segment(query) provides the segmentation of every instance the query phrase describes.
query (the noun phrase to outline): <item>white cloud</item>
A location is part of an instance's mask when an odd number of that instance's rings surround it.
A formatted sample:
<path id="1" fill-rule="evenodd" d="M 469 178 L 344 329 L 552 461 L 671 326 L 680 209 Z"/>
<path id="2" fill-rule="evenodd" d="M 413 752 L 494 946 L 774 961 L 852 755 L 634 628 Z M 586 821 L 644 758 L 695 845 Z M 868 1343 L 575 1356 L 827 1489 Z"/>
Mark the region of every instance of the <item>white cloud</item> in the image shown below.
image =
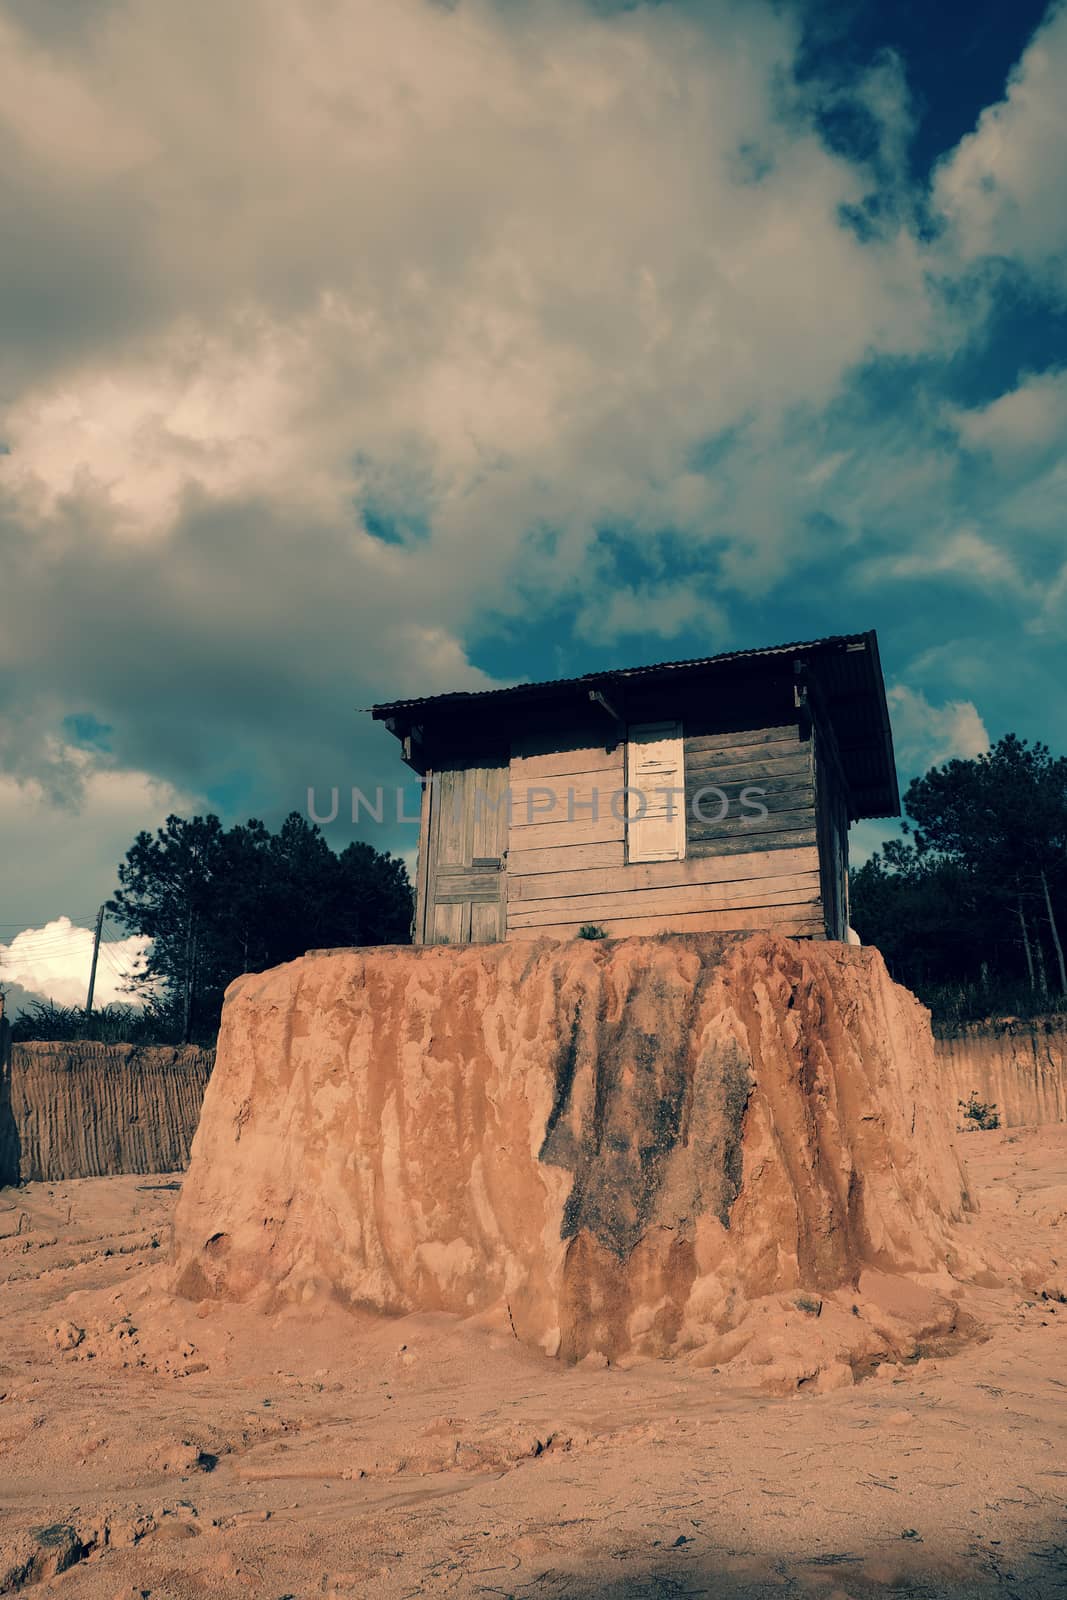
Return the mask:
<path id="1" fill-rule="evenodd" d="M 1067 561 L 1064 561 L 1045 588 L 1040 612 L 1027 622 L 1027 632 L 1034 636 L 1051 633 L 1062 634 L 1067 613 Z"/>
<path id="2" fill-rule="evenodd" d="M 706 599 L 689 583 L 646 585 L 631 589 L 621 588 L 590 600 L 577 619 L 577 629 L 593 642 L 608 642 L 626 635 L 667 639 L 674 637 L 686 627 L 700 627 L 707 633 L 709 653 L 725 648 L 728 625 L 722 609 Z"/>
<path id="3" fill-rule="evenodd" d="M 1067 372 L 1060 370 L 1027 376 L 1015 389 L 1008 391 L 981 408 L 951 410 L 948 417 L 967 446 L 1010 458 L 1030 451 L 1041 451 L 1067 440 Z"/>
<path id="4" fill-rule="evenodd" d="M 1030 632 L 1055 630 L 1063 625 L 1063 586 L 1058 577 L 1064 544 L 1064 505 L 1067 498 L 1067 370 L 1027 375 L 1018 385 L 982 407 L 951 410 L 945 415 L 967 450 L 984 454 L 997 476 L 992 485 L 994 500 L 986 508 L 985 553 L 974 561 L 973 574 L 1027 598 L 1030 614 L 1023 623 Z M 1018 569 L 1027 561 L 1036 575 L 1026 582 Z"/>
<path id="5" fill-rule="evenodd" d="M 972 529 L 960 529 L 947 535 L 928 529 L 922 546 L 867 562 L 857 573 L 857 580 L 871 586 L 889 580 L 903 580 L 928 577 L 947 577 L 981 587 L 1025 591 L 1027 586 L 1012 556 Z"/>
<path id="6" fill-rule="evenodd" d="M 778 113 L 796 41 L 791 21 L 763 5 L 710 7 L 699 25 L 665 8 L 596 18 L 578 6 L 539 3 L 505 12 L 479 0 L 451 12 L 416 0 L 298 7 L 262 0 L 255 29 L 239 28 L 229 7 L 191 0 L 178 21 L 164 9 L 116 6 L 77 71 L 48 69 L 50 121 L 70 113 L 107 177 L 107 202 L 154 200 L 127 244 L 152 292 L 150 335 L 30 381 L 7 412 L 8 477 L 29 530 L 75 493 L 102 505 L 107 538 L 164 541 L 184 501 L 264 497 L 299 529 L 322 519 L 350 528 L 352 568 L 377 581 L 383 556 L 361 540 L 353 507 L 385 492 L 428 499 L 434 538 L 419 554 L 433 599 L 462 626 L 477 599 L 506 603 L 529 530 L 548 520 L 562 534 L 552 562 L 536 565 L 541 589 L 565 593 L 596 527 L 625 518 L 637 533 L 669 518 L 695 537 L 706 538 L 718 499 L 714 480 L 688 472 L 690 446 L 758 409 L 766 435 L 788 408 L 829 398 L 849 366 L 870 349 L 915 350 L 934 334 L 920 250 L 903 230 L 875 247 L 839 224 L 838 207 L 861 199 L 865 177 L 826 150 L 798 109 L 790 122 Z M 35 159 L 43 187 L 69 175 L 60 150 L 40 141 L 40 103 L 21 91 L 5 107 L 13 135 Z M 764 527 L 721 531 L 745 571 L 775 561 L 774 518 Z M 27 84 L 44 71 L 38 50 L 11 36 L 8 47 Z M 737 150 L 758 147 L 767 170 L 759 183 L 738 180 Z"/>
<path id="7" fill-rule="evenodd" d="M 94 937 L 92 929 L 74 924 L 64 915 L 40 927 L 23 930 L 5 945 L 0 943 L 0 984 L 14 983 L 35 996 L 53 1000 L 60 1005 L 85 1005 Z M 94 987 L 94 1007 L 114 1003 L 134 1004 L 134 997 L 125 991 L 125 982 L 138 965 L 150 941 L 138 936 L 114 939 L 110 934 L 107 943 L 102 943 Z"/>
<path id="8" fill-rule="evenodd" d="M 934 203 L 950 219 L 955 241 L 965 260 L 996 254 L 1021 260 L 1067 289 L 1067 187 L 1062 153 L 1067 140 L 1067 104 L 1061 91 L 1067 68 L 1067 7 L 1057 3 L 1027 49 L 1009 83 L 1004 101 L 984 111 L 974 132 L 964 139 L 938 171 L 933 192 Z"/>
<path id="9" fill-rule="evenodd" d="M 948 701 L 940 705 L 933 705 L 922 692 L 897 683 L 887 691 L 898 765 L 907 773 L 920 774 L 955 757 L 968 759 L 987 752 L 990 742 L 988 733 L 976 706 L 970 701 Z"/>
<path id="10" fill-rule="evenodd" d="M 299 369 L 306 352 L 300 334 L 262 325 L 243 325 L 240 340 L 190 336 L 190 329 L 177 332 L 155 349 L 151 363 L 129 361 L 118 371 L 88 369 L 30 395 L 7 415 L 8 479 L 29 514 L 53 515 L 64 497 L 93 493 L 108 504 L 112 537 L 137 539 L 164 534 L 179 512 L 184 492 L 223 498 L 256 491 L 284 501 L 304 460 L 294 414 L 304 388 Z M 312 506 L 323 487 L 305 474 L 299 479 L 301 504 Z"/>
<path id="11" fill-rule="evenodd" d="M 851 451 L 838 451 L 816 462 L 814 466 L 805 474 L 805 481 L 814 487 L 818 488 L 829 481 L 850 459 Z"/>
<path id="12" fill-rule="evenodd" d="M 0 774 L 0 828 L 6 861 L 5 938 L 19 921 L 25 929 L 50 925 L 65 905 L 74 916 L 74 922 L 88 925 L 98 906 L 116 890 L 116 869 L 139 831 L 160 826 L 169 812 L 187 813 L 198 808 L 194 797 L 141 773 L 100 765 L 101 758 L 81 749 L 66 747 L 55 750 L 53 771 L 68 774 L 66 788 L 45 785 L 39 779 Z"/>

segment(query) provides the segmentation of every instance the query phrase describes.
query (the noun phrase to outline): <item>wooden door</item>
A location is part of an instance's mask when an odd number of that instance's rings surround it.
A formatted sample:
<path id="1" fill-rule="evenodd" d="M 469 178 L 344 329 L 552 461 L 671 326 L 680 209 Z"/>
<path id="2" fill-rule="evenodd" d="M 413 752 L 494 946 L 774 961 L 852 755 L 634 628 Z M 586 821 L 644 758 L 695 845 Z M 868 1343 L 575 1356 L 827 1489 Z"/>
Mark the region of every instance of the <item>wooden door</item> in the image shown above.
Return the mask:
<path id="1" fill-rule="evenodd" d="M 416 927 L 417 941 L 428 944 L 498 942 L 505 938 L 505 858 L 508 834 L 508 763 L 488 762 L 477 766 L 437 770 L 426 787 L 423 843 L 426 859 L 419 872 L 420 904 Z"/>

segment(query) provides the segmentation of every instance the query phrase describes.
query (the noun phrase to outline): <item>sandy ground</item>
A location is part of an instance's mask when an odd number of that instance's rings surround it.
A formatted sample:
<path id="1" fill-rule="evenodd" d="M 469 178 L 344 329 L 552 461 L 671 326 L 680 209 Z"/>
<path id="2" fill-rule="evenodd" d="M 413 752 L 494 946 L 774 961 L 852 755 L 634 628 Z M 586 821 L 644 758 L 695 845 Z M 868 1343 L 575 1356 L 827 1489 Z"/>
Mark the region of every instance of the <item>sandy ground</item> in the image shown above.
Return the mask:
<path id="1" fill-rule="evenodd" d="M 997 1283 L 962 1290 L 962 1309 L 982 1330 L 956 1354 L 881 1369 L 853 1387 L 781 1398 L 741 1387 L 728 1369 L 695 1371 L 679 1361 L 605 1370 L 564 1367 L 522 1347 L 503 1329 L 433 1315 L 384 1320 L 321 1305 L 269 1315 L 226 1304 L 174 1301 L 164 1293 L 173 1180 L 127 1177 L 0 1190 L 0 1591 L 150 1600 L 243 1596 L 298 1600 L 313 1596 L 683 1596 L 1056 1595 L 1067 1592 L 1067 1307 Z M 1067 1126 L 969 1135 L 964 1146 L 980 1214 L 965 1225 L 968 1241 L 1014 1259 L 1041 1244 L 1062 1260 L 1067 1219 Z"/>

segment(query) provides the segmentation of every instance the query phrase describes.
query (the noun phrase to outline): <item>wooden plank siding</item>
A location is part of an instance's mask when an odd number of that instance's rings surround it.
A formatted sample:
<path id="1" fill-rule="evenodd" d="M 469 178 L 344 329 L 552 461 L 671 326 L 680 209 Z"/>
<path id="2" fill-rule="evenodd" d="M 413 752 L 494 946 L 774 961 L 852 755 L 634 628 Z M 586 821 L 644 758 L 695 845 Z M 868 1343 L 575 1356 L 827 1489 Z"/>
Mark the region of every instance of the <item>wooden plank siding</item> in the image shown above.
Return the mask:
<path id="1" fill-rule="evenodd" d="M 818 854 L 814 845 L 776 853 L 759 851 L 748 854 L 629 865 L 623 878 L 618 871 L 621 860 L 608 866 L 572 867 L 566 862 L 559 866 L 554 860 L 546 871 L 517 876 L 509 871 L 508 900 L 544 900 L 566 895 L 611 893 L 624 886 L 633 890 L 672 888 L 676 886 L 717 885 L 725 892 L 755 882 L 800 874 L 809 876 L 818 872 Z"/>
<path id="2" fill-rule="evenodd" d="M 620 742 L 611 747 L 588 745 L 527 755 L 513 754 L 510 765 L 511 782 L 514 788 L 525 782 L 539 782 L 547 778 L 598 772 L 622 773 L 624 769 L 624 748 Z"/>
<path id="3" fill-rule="evenodd" d="M 712 856 L 753 849 L 780 851 L 818 843 L 813 745 L 798 723 L 737 733 L 686 738 L 687 855 Z M 718 817 L 724 806 L 716 794 L 709 794 L 697 803 L 702 790 L 721 789 L 728 803 L 725 815 Z M 755 803 L 767 810 L 766 817 L 753 813 Z M 749 794 L 746 805 L 745 791 L 763 791 Z M 706 821 L 695 812 L 703 811 Z"/>
<path id="4" fill-rule="evenodd" d="M 796 722 L 709 734 L 706 722 L 684 740 L 686 836 L 683 860 L 628 862 L 623 804 L 611 798 L 625 787 L 626 744 L 609 742 L 615 731 L 600 724 L 570 734 L 567 749 L 554 749 L 546 732 L 513 744 L 509 774 L 511 800 L 506 867 L 506 938 L 574 937 L 583 925 L 596 924 L 615 937 L 673 931 L 743 932 L 766 927 L 804 937 L 826 937 L 812 744 Z M 692 816 L 693 798 L 707 788 L 721 789 L 726 800 L 725 817 L 718 796 L 705 797 L 706 821 Z M 763 790 L 744 804 L 744 790 Z M 474 880 L 463 886 L 476 895 Z M 549 810 L 546 791 L 555 799 Z"/>
<path id="5" fill-rule="evenodd" d="M 625 822 L 609 815 L 592 822 L 579 817 L 569 824 L 565 817 L 530 826 L 512 824 L 509 833 L 509 860 L 513 851 L 542 849 L 616 842 L 622 847 L 625 839 Z"/>
<path id="6" fill-rule="evenodd" d="M 786 875 L 779 879 L 758 879 L 732 886 L 698 884 L 644 889 L 618 888 L 615 892 L 557 897 L 539 901 L 508 902 L 508 927 L 526 927 L 573 920 L 600 924 L 639 915 L 756 909 L 762 906 L 785 906 L 815 916 L 821 903 L 818 870 L 809 874 Z"/>
<path id="7" fill-rule="evenodd" d="M 624 840 L 620 839 L 597 843 L 567 844 L 530 849 L 520 846 L 509 851 L 507 865 L 509 886 L 527 875 L 538 875 L 562 872 L 574 872 L 596 868 L 620 868 L 626 865 Z"/>
<path id="8" fill-rule="evenodd" d="M 821 913 L 815 917 L 800 915 L 792 917 L 780 907 L 769 914 L 767 909 L 644 916 L 613 920 L 607 931 L 610 937 L 649 936 L 664 933 L 705 932 L 732 933 L 772 929 L 783 936 L 825 939 L 825 927 Z M 514 928 L 509 924 L 507 938 L 513 941 L 527 941 L 541 938 L 566 939 L 576 937 L 589 919 L 583 921 L 531 927 Z"/>
<path id="9" fill-rule="evenodd" d="M 841 830 L 821 813 L 838 804 L 825 768 L 817 772 L 813 743 L 795 722 L 718 734 L 701 731 L 685 738 L 686 857 L 677 861 L 628 862 L 622 804 L 612 799 L 625 785 L 625 743 L 596 742 L 607 735 L 599 723 L 595 731 L 569 739 L 569 749 L 550 749 L 546 736 L 513 748 L 507 775 L 511 814 L 477 809 L 477 784 L 496 789 L 497 774 L 482 765 L 438 771 L 434 811 L 426 798 L 419 853 L 417 938 L 427 942 L 496 939 L 571 938 L 588 922 L 616 935 L 671 931 L 744 931 L 765 927 L 815 938 L 837 931 L 844 913 L 837 892 L 827 905 L 827 883 L 840 884 Z M 705 822 L 690 813 L 700 789 L 720 789 L 727 805 L 722 819 L 719 795 L 705 796 Z M 551 811 L 540 810 L 536 790 L 550 790 L 556 799 Z M 507 843 L 504 870 L 489 866 Z M 752 802 L 761 803 L 767 816 L 753 815 Z M 746 789 L 763 789 L 744 806 Z"/>
<path id="10" fill-rule="evenodd" d="M 537 826 L 552 822 L 596 821 L 600 818 L 610 818 L 617 811 L 621 820 L 625 817 L 624 781 L 620 772 L 605 771 L 541 777 L 531 780 L 511 780 L 511 823 L 514 828 Z"/>

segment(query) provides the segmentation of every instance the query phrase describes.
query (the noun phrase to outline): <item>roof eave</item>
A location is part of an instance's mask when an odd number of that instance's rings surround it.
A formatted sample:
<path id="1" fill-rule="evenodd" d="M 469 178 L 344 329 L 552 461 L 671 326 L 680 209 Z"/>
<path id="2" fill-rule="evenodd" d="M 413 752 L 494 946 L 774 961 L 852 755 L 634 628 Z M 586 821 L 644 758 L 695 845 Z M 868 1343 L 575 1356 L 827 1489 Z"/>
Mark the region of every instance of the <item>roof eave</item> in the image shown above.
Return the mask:
<path id="1" fill-rule="evenodd" d="M 498 706 L 514 701 L 561 699 L 574 692 L 608 686 L 630 678 L 653 680 L 684 672 L 691 673 L 769 661 L 776 657 L 815 652 L 836 646 L 864 647 L 873 717 L 881 735 L 881 748 L 884 761 L 880 782 L 864 786 L 871 797 L 857 809 L 856 820 L 889 819 L 899 817 L 901 810 L 890 719 L 876 631 L 872 630 L 750 650 L 727 652 L 716 656 L 591 673 L 572 678 L 542 681 L 486 690 L 461 691 L 376 704 L 368 708 L 373 719 L 390 724 L 392 731 L 402 738 L 402 730 L 420 726 L 425 718 L 473 705 Z"/>
<path id="2" fill-rule="evenodd" d="M 561 693 L 569 689 L 613 682 L 620 679 L 650 677 L 737 665 L 805 651 L 811 652 L 831 646 L 866 643 L 874 637 L 873 632 L 861 632 L 812 640 L 788 642 L 781 645 L 722 653 L 716 656 L 650 664 L 646 666 L 613 669 L 567 678 L 540 681 L 484 690 L 457 691 L 375 704 L 368 708 L 375 720 L 384 720 L 401 712 L 412 712 L 426 707 L 443 708 L 477 701 L 500 700 L 508 696 L 523 697 Z"/>

